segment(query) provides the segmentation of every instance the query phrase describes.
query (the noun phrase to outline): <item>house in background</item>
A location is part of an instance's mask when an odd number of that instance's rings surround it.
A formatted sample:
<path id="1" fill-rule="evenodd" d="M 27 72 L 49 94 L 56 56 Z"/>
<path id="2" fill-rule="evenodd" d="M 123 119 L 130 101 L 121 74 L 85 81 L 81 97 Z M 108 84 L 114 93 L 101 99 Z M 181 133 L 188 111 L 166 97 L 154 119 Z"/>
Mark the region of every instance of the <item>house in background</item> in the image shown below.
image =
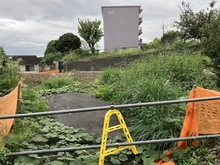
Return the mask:
<path id="1" fill-rule="evenodd" d="M 14 61 L 19 61 L 19 66 L 18 71 L 21 72 L 26 72 L 30 73 L 28 72 L 32 73 L 37 72 L 35 73 L 39 72 L 39 68 L 40 68 L 39 66 L 40 62 L 39 58 L 35 55 L 13 55 L 9 57 L 11 58 L 10 59 Z"/>
<path id="2" fill-rule="evenodd" d="M 140 13 L 142 12 L 141 6 L 101 6 L 103 19 L 104 29 L 104 49 L 111 52 L 115 50 L 115 49 L 134 48 L 138 48 L 142 43 L 142 39 L 138 37 L 142 34 L 142 30 L 139 26 L 142 22 L 142 17 L 140 17 Z"/>

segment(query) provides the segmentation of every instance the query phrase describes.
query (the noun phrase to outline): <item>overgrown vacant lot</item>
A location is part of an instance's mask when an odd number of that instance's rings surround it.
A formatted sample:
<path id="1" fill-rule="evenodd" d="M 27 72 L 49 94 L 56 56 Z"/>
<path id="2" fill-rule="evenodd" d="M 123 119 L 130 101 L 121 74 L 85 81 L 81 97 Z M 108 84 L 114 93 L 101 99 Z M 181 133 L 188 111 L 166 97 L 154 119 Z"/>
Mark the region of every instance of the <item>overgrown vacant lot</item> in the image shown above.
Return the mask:
<path id="1" fill-rule="evenodd" d="M 34 83 L 25 78 L 22 90 L 23 100 L 22 98 L 18 113 L 24 113 L 48 111 L 48 107 L 45 102 L 44 96 L 49 94 L 71 92 L 81 92 L 107 101 L 113 104 L 125 104 L 178 99 L 187 97 L 192 86 L 195 85 L 211 89 L 219 90 L 215 85 L 215 75 L 209 73 L 213 71 L 205 65 L 210 63 L 209 58 L 199 54 L 194 54 L 174 53 L 172 54 L 153 56 L 141 60 L 135 61 L 131 64 L 118 68 L 109 68 L 95 76 L 93 75 L 88 79 L 83 76 L 77 79 L 69 73 L 59 75 L 42 82 L 36 86 L 32 86 Z M 13 152 L 29 150 L 77 146 L 92 144 L 100 144 L 100 137 L 96 137 L 92 135 L 80 133 L 80 130 L 68 127 L 58 123 L 49 117 L 34 118 L 16 119 L 12 132 L 9 136 L 4 139 L 4 143 L 7 150 L 3 150 L 2 154 L 9 151 Z M 170 138 L 179 136 L 185 114 L 185 104 L 156 106 L 135 108 L 120 109 L 127 124 L 132 136 L 135 141 L 144 140 Z M 57 153 L 59 154 L 21 156 L 9 159 L 3 157 L 2 161 L 14 164 L 15 162 L 20 163 L 53 164 L 97 164 L 99 155 L 98 150 L 86 150 L 88 151 L 67 152 Z M 149 145 L 137 146 L 139 154 L 135 156 L 129 151 L 124 151 L 106 158 L 106 162 L 113 164 L 123 163 L 128 161 L 132 164 L 151 162 L 160 157 L 167 160 L 162 154 L 162 150 L 170 148 L 177 145 L 174 143 L 162 143 L 157 145 Z M 174 159 L 177 164 L 181 164 L 181 162 L 193 162 L 213 163 L 218 161 L 215 153 L 209 154 L 212 149 L 207 147 L 209 141 L 202 141 L 202 145 L 198 148 L 189 147 L 186 151 L 176 151 L 174 155 Z M 113 142 L 120 142 L 123 137 L 117 137 Z M 75 72 L 80 75 L 80 72 Z M 213 159 L 210 160 L 211 155 Z"/>

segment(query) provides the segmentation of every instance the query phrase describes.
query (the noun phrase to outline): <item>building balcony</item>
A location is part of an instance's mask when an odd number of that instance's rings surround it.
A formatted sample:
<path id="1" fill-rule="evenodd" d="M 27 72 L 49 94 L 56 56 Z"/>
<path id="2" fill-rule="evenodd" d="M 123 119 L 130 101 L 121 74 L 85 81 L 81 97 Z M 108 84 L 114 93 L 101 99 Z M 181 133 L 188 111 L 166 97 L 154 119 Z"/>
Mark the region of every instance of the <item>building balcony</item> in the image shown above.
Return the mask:
<path id="1" fill-rule="evenodd" d="M 140 8 L 139 10 L 139 14 L 144 10 Z"/>
<path id="2" fill-rule="evenodd" d="M 139 26 L 143 21 L 142 17 L 139 17 Z"/>
<path id="3" fill-rule="evenodd" d="M 143 45 L 142 44 L 142 38 L 140 38 L 139 41 L 139 46 Z"/>
<path id="4" fill-rule="evenodd" d="M 139 27 L 139 35 L 141 35 L 143 33 L 142 28 L 143 27 Z"/>

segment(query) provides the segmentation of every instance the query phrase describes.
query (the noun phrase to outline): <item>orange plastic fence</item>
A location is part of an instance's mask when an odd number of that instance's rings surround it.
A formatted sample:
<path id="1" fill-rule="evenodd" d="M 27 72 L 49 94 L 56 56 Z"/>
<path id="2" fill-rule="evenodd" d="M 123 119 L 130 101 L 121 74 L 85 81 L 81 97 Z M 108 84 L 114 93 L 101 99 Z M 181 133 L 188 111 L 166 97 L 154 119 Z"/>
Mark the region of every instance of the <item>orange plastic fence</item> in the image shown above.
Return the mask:
<path id="1" fill-rule="evenodd" d="M 39 74 L 45 74 L 58 73 L 60 72 L 59 69 L 55 69 L 57 70 L 52 70 L 43 72 L 39 72 Z"/>
<path id="2" fill-rule="evenodd" d="M 209 100 L 211 101 L 193 102 L 187 104 L 187 105 L 185 118 L 181 132 L 180 137 L 184 137 L 197 136 L 200 134 L 216 134 L 220 133 L 220 100 Z M 191 91 L 189 97 L 190 98 L 198 98 L 205 97 L 220 96 L 220 92 L 219 92 L 212 90 L 205 89 L 200 87 L 194 87 Z M 178 144 L 177 148 L 187 149 L 187 141 L 179 141 Z M 165 162 L 161 161 L 156 164 L 159 165 L 174 165 L 174 162 L 170 161 L 171 162 Z M 196 146 L 200 145 L 198 140 L 194 140 L 191 145 Z"/>
<path id="3" fill-rule="evenodd" d="M 186 114 L 181 133 L 181 137 L 197 136 L 200 134 L 216 134 L 220 133 L 220 100 L 210 100 L 212 101 L 208 101 L 196 102 L 188 103 L 187 106 Z M 191 90 L 190 94 L 190 98 L 210 97 L 213 96 L 220 96 L 220 92 L 215 91 L 206 89 L 200 87 L 196 87 Z M 178 147 L 184 149 L 187 147 L 187 141 L 182 141 L 178 143 Z M 198 145 L 198 141 L 197 140 L 192 143 L 193 147 Z"/>
<path id="4" fill-rule="evenodd" d="M 17 87 L 10 93 L 9 94 L 4 96 L 5 97 L 0 97 L 0 115 L 12 115 L 16 113 L 18 100 L 20 97 L 20 90 L 21 82 L 19 82 Z M 8 135 L 9 132 L 11 128 L 14 121 L 14 119 L 1 119 L 0 122 L 0 136 L 4 136 Z"/>

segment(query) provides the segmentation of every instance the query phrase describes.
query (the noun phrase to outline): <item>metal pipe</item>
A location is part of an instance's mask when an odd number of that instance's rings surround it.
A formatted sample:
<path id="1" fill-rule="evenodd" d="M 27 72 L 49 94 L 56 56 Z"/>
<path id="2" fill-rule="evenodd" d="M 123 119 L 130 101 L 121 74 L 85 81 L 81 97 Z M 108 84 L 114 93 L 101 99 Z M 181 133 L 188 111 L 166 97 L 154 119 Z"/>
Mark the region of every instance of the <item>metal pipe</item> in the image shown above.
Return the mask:
<path id="1" fill-rule="evenodd" d="M 84 112 L 95 111 L 104 110 L 121 108 L 138 107 L 149 106 L 156 105 L 175 104 L 191 102 L 195 102 L 212 100 L 216 100 L 220 99 L 220 96 L 215 96 L 213 97 L 209 97 L 197 98 L 189 99 L 173 100 L 167 101 L 149 102 L 145 103 L 127 104 L 118 105 L 102 106 L 98 107 L 82 108 L 77 109 L 61 110 L 52 111 L 44 112 L 32 113 L 22 114 L 8 115 L 0 116 L 0 119 L 19 118 L 22 117 L 33 117 L 38 116 L 55 115 L 62 114 L 75 113 Z"/>
<path id="2" fill-rule="evenodd" d="M 192 140 L 207 139 L 212 138 L 216 138 L 220 137 L 220 134 L 215 134 L 217 135 L 207 135 L 199 136 L 189 137 L 177 138 L 163 139 L 155 140 L 141 141 L 129 142 L 119 143 L 111 144 L 107 144 L 107 147 L 112 147 L 129 146 L 133 145 L 150 144 L 160 143 L 169 142 L 185 141 Z M 101 147 L 101 145 L 91 145 L 89 146 L 76 147 L 68 148 L 62 148 L 52 149 L 40 150 L 30 151 L 16 152 L 7 154 L 7 156 L 16 156 L 27 155 L 34 154 L 51 153 L 63 152 L 70 151 L 80 150 L 93 149 L 97 149 Z"/>

